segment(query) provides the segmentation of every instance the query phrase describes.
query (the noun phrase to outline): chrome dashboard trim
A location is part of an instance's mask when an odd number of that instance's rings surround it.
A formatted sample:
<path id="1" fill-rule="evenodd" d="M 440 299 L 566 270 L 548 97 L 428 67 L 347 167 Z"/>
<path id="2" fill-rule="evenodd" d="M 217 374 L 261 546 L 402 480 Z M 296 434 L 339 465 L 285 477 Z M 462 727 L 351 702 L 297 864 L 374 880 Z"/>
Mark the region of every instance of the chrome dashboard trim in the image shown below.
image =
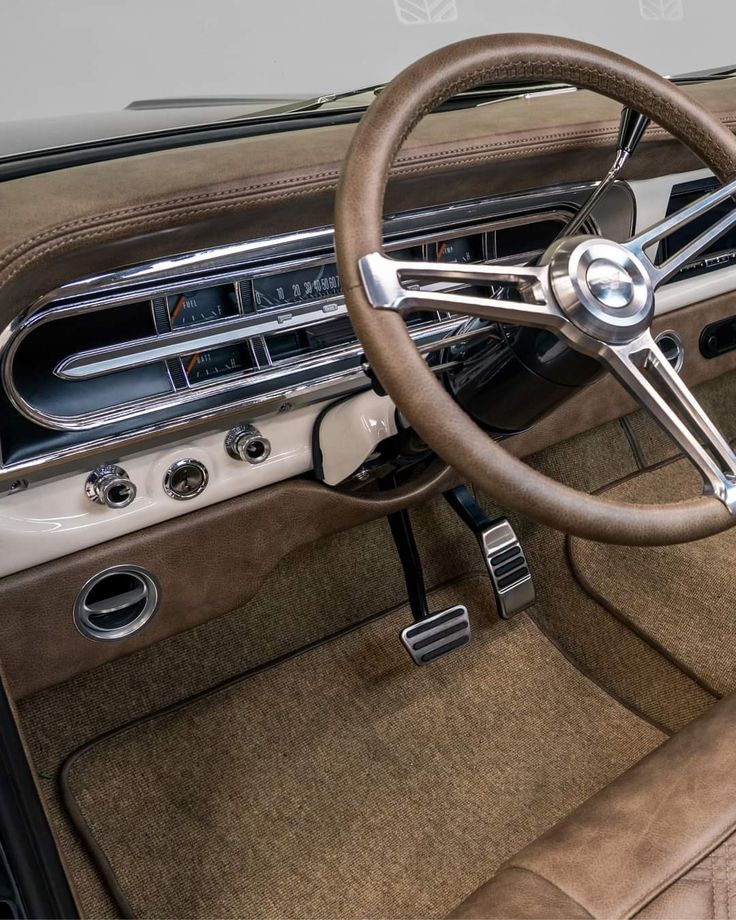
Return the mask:
<path id="1" fill-rule="evenodd" d="M 334 261 L 334 232 L 330 227 L 301 231 L 191 252 L 80 279 L 54 289 L 27 308 L 0 333 L 1 374 L 8 397 L 19 412 L 47 428 L 84 431 L 101 424 L 93 420 L 92 426 L 80 416 L 80 425 L 70 425 L 67 417 L 54 418 L 34 411 L 16 390 L 12 375 L 12 360 L 24 336 L 39 324 L 75 312 L 90 312 L 171 293 L 172 284 L 190 290 L 263 274 Z M 304 384 L 287 385 L 268 393 L 250 397 L 237 397 L 226 405 L 189 412 L 172 420 L 143 422 L 137 429 L 114 437 L 90 435 L 90 440 L 15 463 L 0 462 L 0 492 L 14 480 L 47 478 L 100 456 L 111 457 L 162 442 L 184 432 L 212 430 L 231 419 L 247 420 L 352 393 L 369 386 L 364 369 L 354 368 L 330 374 L 328 369 L 335 361 L 361 354 L 360 344 L 338 347 L 309 360 L 258 368 L 258 375 L 220 379 L 216 384 L 173 391 L 167 401 L 147 404 L 144 400 L 105 418 L 104 425 L 244 388 L 255 382 L 266 382 L 305 370 L 324 369 L 326 373 Z M 518 217 L 544 219 L 582 203 L 595 183 L 582 183 L 425 209 L 387 217 L 384 226 L 387 250 L 428 242 L 434 239 L 462 236 L 488 224 L 498 227 L 519 223 Z M 454 334 L 464 323 L 458 316 L 415 331 L 420 350 L 425 353 L 464 339 Z M 626 183 L 616 183 L 612 199 L 627 199 L 626 220 L 634 217 L 634 196 Z M 434 343 L 425 338 L 444 334 L 448 339 Z M 314 322 L 314 303 L 307 305 L 312 312 L 304 324 Z M 325 320 L 345 313 L 343 305 L 338 313 L 325 314 Z M 294 325 L 278 326 L 285 329 L 300 328 L 297 316 Z M 278 265 L 263 265 L 268 260 L 278 260 Z"/>
<path id="2" fill-rule="evenodd" d="M 276 258 L 289 252 L 301 254 L 297 265 L 302 263 L 304 255 L 325 250 L 334 252 L 334 232 L 331 226 L 283 234 L 180 254 L 79 279 L 54 289 L 33 303 L 0 333 L 0 352 L 4 352 L 10 337 L 18 332 L 28 318 L 52 302 L 91 297 L 121 291 L 121 295 L 108 303 L 126 298 L 129 291 L 145 285 L 146 296 L 153 296 L 148 286 L 162 294 L 170 284 L 184 276 L 196 278 L 199 272 L 220 272 L 240 263 Z M 553 205 L 557 209 L 561 204 L 578 205 L 597 184 L 593 182 L 549 187 L 509 196 L 498 196 L 391 215 L 384 221 L 384 234 L 389 240 L 399 234 L 425 234 L 444 226 L 489 219 L 493 216 L 504 217 Z M 629 198 L 633 209 L 634 201 L 632 192 L 627 184 L 619 182 L 614 185 Z"/>
<path id="3" fill-rule="evenodd" d="M 87 413 L 72 417 L 54 415 L 39 411 L 16 393 L 15 389 L 7 391 L 11 402 L 26 417 L 43 427 L 63 431 L 87 431 L 135 418 L 143 414 L 167 410 L 201 399 L 208 399 L 245 388 L 255 383 L 267 383 L 290 375 L 327 368 L 336 362 L 361 355 L 363 348 L 358 344 L 326 350 L 313 358 L 290 364 L 273 364 L 247 375 L 225 377 L 199 388 L 185 388 L 174 391 L 167 396 L 156 395 L 125 404 L 118 408 L 96 413 Z M 419 329 L 412 336 L 422 345 L 426 336 L 438 335 L 446 332 L 449 336 L 463 321 L 462 317 L 438 322 Z M 323 379 L 346 379 L 351 371 L 344 371 L 322 377 L 303 385 L 308 389 L 313 385 L 317 390 Z M 286 398 L 288 394 L 301 391 L 301 384 L 260 397 L 266 404 L 273 395 Z M 257 404 L 259 397 L 251 398 L 238 399 L 238 404 L 243 407 Z M 439 350 L 445 346 L 439 340 L 435 348 L 427 350 Z M 187 418 L 197 418 L 201 412 L 193 412 Z"/>

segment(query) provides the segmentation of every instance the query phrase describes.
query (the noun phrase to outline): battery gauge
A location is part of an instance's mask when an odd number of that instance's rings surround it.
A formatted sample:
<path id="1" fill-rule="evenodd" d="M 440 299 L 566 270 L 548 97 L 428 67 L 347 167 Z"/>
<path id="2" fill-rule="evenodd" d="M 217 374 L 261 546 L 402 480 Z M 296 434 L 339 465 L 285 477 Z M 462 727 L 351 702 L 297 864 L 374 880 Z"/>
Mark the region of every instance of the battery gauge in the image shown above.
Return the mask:
<path id="1" fill-rule="evenodd" d="M 247 344 L 227 346 L 203 351 L 186 356 L 181 360 L 189 384 L 201 384 L 211 380 L 229 376 L 253 369 L 254 363 Z"/>

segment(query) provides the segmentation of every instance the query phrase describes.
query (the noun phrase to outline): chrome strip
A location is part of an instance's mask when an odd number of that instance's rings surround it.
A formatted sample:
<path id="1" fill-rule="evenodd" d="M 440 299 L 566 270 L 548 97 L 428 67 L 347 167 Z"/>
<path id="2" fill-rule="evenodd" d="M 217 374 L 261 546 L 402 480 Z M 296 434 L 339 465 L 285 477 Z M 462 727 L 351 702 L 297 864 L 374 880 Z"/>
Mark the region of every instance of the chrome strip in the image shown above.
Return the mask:
<path id="1" fill-rule="evenodd" d="M 79 431 L 108 426 L 143 414 L 170 410 L 198 398 L 215 397 L 240 389 L 245 385 L 266 382 L 274 377 L 272 372 L 259 370 L 145 398 L 138 401 L 75 416 L 53 415 L 34 406 L 17 389 L 13 376 L 13 363 L 19 347 L 30 332 L 48 322 L 172 293 L 170 280 L 132 293 L 118 290 L 114 294 L 80 302 L 79 288 L 92 282 L 90 278 L 59 289 L 53 303 L 45 309 L 38 305 L 9 343 L 3 361 L 3 380 L 7 395 L 16 409 L 35 423 L 50 429 Z M 320 315 L 311 317 L 330 319 L 320 311 L 327 302 L 338 305 L 338 315 L 347 313 L 342 296 L 323 302 L 229 319 L 188 330 L 181 330 L 69 357 L 55 370 L 59 375 L 81 377 L 73 372 L 75 363 L 81 361 L 85 370 L 91 364 L 90 377 L 148 363 L 239 341 L 279 328 L 278 315 L 296 318 L 284 328 L 299 328 L 310 323 L 308 314 L 301 323 L 299 310 L 312 311 L 319 305 Z M 295 235 L 243 244 L 261 255 L 256 266 L 241 265 L 223 274 L 208 274 L 191 282 L 182 279 L 179 286 L 194 289 L 218 284 L 248 281 L 252 278 L 325 263 L 334 260 L 333 251 L 306 258 L 289 258 L 291 243 Z M 567 212 L 557 199 L 554 208 L 529 214 L 529 206 L 521 206 L 530 199 L 520 196 L 516 221 L 502 205 L 508 200 L 496 199 L 447 208 L 457 226 L 449 231 L 449 236 L 482 233 L 509 226 L 557 217 L 566 218 Z M 423 215 L 400 215 L 387 221 L 393 228 L 387 250 L 427 243 L 449 237 L 447 232 L 429 233 Z M 357 346 L 346 346 L 337 354 L 325 354 L 291 367 L 294 373 L 353 356 Z M 415 229 L 419 220 L 425 233 L 395 238 L 408 222 Z M 283 259 L 277 264 L 262 265 L 263 252 L 273 255 L 280 246 Z M 480 214 L 490 208 L 504 211 L 500 221 L 481 220 Z M 331 229 L 306 234 L 313 241 L 334 238 Z M 134 277 L 152 272 L 151 266 L 139 266 L 129 270 Z M 114 282 L 96 279 L 96 289 L 103 289 Z M 435 222 L 447 212 L 440 210 L 433 213 Z M 201 348 L 196 344 L 200 338 L 206 342 Z M 116 272 L 110 278 L 117 278 L 124 272 Z M 71 291 L 76 302 L 69 303 Z M 281 365 L 274 365 L 281 375 Z M 471 215 L 476 222 L 468 223 Z"/>
<path id="2" fill-rule="evenodd" d="M 73 380 L 89 379 L 117 371 L 132 369 L 161 361 L 244 341 L 254 337 L 282 331 L 295 330 L 321 323 L 347 314 L 347 306 L 334 300 L 329 304 L 334 308 L 328 313 L 324 306 L 316 310 L 311 307 L 304 309 L 295 308 L 276 315 L 253 314 L 206 324 L 125 342 L 112 346 L 79 352 L 63 360 L 53 372 L 62 379 Z"/>
<path id="3" fill-rule="evenodd" d="M 20 396 L 14 388 L 8 392 L 9 399 L 22 414 L 43 427 L 64 431 L 85 431 L 128 420 L 146 414 L 165 410 L 244 389 L 255 384 L 265 383 L 312 370 L 326 369 L 338 362 L 359 356 L 363 350 L 361 344 L 357 344 L 341 348 L 328 350 L 312 358 L 294 364 L 274 364 L 265 369 L 254 370 L 251 374 L 226 377 L 197 388 L 188 388 L 177 390 L 165 396 L 157 395 L 98 412 L 81 414 L 75 417 L 54 415 L 39 411 Z M 446 333 L 450 334 L 462 324 L 462 319 L 455 318 L 435 323 L 413 334 L 414 339 L 421 342 L 428 336 Z M 274 393 L 250 399 L 237 398 L 239 406 L 256 404 L 258 399 L 269 399 L 280 394 L 278 390 Z M 345 371 L 331 375 L 338 379 L 351 371 Z M 286 394 L 291 391 L 288 383 L 282 393 Z M 445 347 L 439 341 L 435 349 Z M 200 413 L 194 412 L 189 418 L 196 417 Z"/>

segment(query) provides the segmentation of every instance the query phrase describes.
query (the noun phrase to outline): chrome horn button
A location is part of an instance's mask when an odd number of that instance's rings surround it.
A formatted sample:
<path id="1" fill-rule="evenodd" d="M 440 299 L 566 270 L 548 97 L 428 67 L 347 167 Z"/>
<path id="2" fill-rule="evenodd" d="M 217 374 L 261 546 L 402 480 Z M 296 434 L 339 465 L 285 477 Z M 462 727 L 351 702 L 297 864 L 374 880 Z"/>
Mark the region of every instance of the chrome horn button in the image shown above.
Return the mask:
<path id="1" fill-rule="evenodd" d="M 626 248 L 616 243 L 595 237 L 575 237 L 562 239 L 548 254 L 551 287 L 558 305 L 567 318 L 582 331 L 599 340 L 611 344 L 622 344 L 633 340 L 650 326 L 654 305 L 653 285 L 642 262 Z"/>
<path id="2" fill-rule="evenodd" d="M 586 273 L 586 283 L 590 291 L 597 300 L 606 307 L 618 310 L 628 305 L 632 301 L 634 294 L 634 283 L 631 277 L 624 268 L 608 259 L 596 259 L 589 266 Z"/>

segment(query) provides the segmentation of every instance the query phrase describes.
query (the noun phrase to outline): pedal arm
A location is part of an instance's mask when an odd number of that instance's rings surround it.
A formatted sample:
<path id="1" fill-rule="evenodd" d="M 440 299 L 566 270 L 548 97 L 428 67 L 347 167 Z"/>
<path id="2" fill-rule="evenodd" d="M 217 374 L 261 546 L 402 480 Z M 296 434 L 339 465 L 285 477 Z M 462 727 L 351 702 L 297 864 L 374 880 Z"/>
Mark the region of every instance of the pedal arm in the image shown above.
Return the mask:
<path id="1" fill-rule="evenodd" d="M 402 510 L 388 515 L 388 519 L 393 539 L 401 564 L 407 590 L 407 594 L 413 618 L 416 623 L 430 616 L 422 566 L 408 511 Z"/>

